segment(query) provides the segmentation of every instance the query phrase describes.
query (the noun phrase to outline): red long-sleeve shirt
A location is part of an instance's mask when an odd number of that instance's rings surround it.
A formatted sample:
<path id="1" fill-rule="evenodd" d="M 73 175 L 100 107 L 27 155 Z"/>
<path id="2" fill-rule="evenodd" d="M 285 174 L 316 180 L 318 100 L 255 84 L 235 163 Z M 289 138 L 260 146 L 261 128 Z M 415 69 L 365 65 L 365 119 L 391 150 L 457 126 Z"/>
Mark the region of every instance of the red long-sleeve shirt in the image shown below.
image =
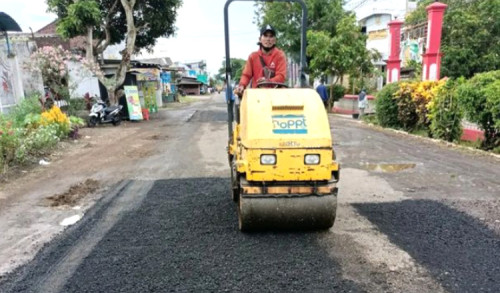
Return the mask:
<path id="1" fill-rule="evenodd" d="M 268 54 L 264 54 L 260 49 L 257 51 L 250 54 L 243 70 L 239 84 L 246 88 L 252 79 L 252 87 L 255 88 L 257 87 L 257 80 L 264 77 L 264 72 L 259 55 L 260 57 L 261 55 L 267 67 L 275 71 L 275 76 L 268 81 L 274 82 L 278 82 L 282 83 L 286 81 L 285 80 L 287 72 L 287 68 L 285 54 L 280 50 L 274 47 Z"/>

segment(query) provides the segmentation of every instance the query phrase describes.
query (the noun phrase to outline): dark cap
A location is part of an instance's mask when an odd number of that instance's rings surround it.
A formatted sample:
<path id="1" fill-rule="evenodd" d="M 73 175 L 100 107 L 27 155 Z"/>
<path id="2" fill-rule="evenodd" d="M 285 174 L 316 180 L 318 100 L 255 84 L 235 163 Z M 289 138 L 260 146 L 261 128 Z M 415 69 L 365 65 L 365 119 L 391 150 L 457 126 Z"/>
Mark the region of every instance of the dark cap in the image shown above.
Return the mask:
<path id="1" fill-rule="evenodd" d="M 274 28 L 270 25 L 268 24 L 261 28 L 260 32 L 260 36 L 264 35 L 265 33 L 269 31 L 273 33 L 276 37 L 276 32 Z"/>

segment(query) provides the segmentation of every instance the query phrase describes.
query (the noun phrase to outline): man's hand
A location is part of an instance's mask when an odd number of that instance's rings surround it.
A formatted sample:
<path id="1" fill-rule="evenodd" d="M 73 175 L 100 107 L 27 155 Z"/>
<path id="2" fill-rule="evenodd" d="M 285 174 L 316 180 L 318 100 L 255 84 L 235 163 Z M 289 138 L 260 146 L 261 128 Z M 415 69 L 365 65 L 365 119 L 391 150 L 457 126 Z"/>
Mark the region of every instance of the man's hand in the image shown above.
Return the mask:
<path id="1" fill-rule="evenodd" d="M 262 77 L 257 80 L 257 84 L 264 82 L 265 82 L 268 80 L 264 77 Z"/>
<path id="2" fill-rule="evenodd" d="M 234 90 L 233 92 L 240 97 L 242 96 L 245 89 L 244 86 L 240 85 L 238 85 Z"/>

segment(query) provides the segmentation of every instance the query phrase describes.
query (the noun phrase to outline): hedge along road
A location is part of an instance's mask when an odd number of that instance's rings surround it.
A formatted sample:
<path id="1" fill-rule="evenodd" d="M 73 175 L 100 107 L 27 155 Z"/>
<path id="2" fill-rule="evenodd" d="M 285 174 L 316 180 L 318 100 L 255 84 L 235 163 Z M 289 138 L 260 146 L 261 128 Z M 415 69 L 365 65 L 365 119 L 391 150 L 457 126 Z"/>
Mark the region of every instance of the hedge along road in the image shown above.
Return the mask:
<path id="1" fill-rule="evenodd" d="M 183 109 L 161 113 L 166 138 L 155 152 L 145 158 L 91 208 L 81 220 L 42 248 L 33 260 L 1 279 L 0 292 L 163 292 L 167 291 L 314 292 L 500 292 L 500 286 L 500 178 L 499 162 L 496 158 L 453 148 L 394 132 L 372 128 L 352 119 L 333 115 L 330 119 L 338 158 L 342 165 L 337 221 L 329 232 L 280 232 L 240 233 L 237 229 L 236 207 L 230 199 L 229 178 L 225 148 L 227 137 L 225 106 L 222 94 Z"/>

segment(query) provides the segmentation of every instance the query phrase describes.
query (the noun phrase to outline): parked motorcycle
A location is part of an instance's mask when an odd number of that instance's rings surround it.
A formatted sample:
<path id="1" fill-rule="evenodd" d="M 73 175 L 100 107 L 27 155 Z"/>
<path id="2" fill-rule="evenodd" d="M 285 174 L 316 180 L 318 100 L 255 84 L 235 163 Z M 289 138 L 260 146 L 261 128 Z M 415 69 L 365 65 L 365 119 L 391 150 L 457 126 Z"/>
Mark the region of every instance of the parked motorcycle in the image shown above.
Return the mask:
<path id="1" fill-rule="evenodd" d="M 122 105 L 107 106 L 105 102 L 98 100 L 93 104 L 89 114 L 88 123 L 88 127 L 93 127 L 99 124 L 107 123 L 111 122 L 115 127 L 121 123 L 121 117 L 120 113 L 123 107 Z"/>

